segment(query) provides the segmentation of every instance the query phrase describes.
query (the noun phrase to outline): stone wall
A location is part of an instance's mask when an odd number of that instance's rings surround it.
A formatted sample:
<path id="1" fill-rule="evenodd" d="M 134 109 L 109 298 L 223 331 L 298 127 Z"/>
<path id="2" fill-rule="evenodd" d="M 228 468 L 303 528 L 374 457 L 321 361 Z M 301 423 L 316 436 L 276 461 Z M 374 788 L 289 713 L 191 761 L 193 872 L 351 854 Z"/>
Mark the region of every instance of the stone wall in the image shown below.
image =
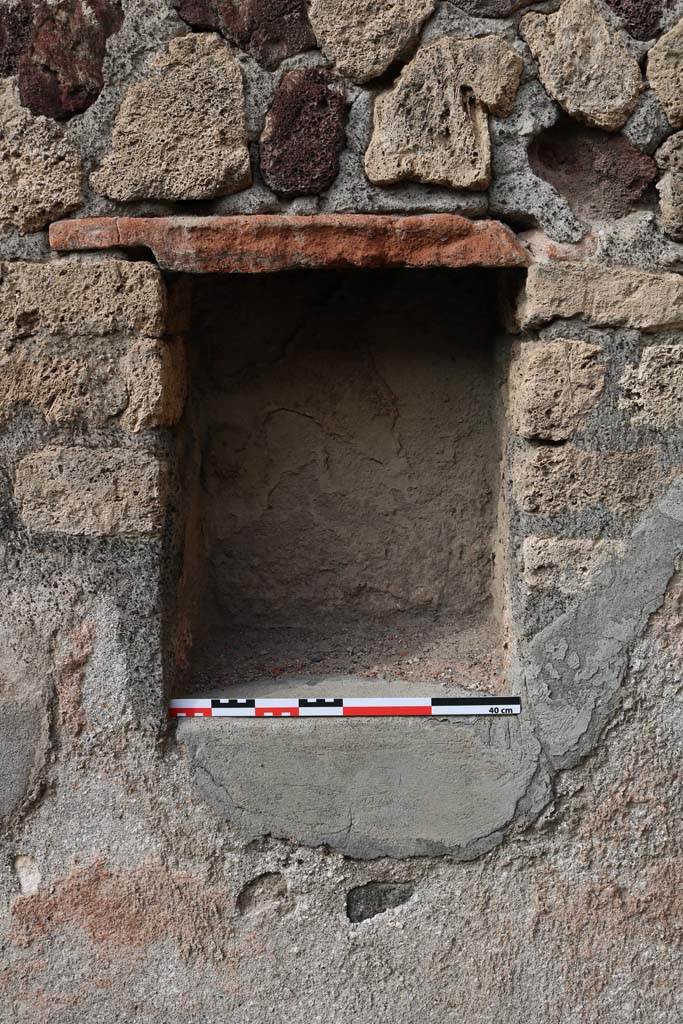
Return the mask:
<path id="1" fill-rule="evenodd" d="M 0 4 L 0 662 L 0 1021 L 4 1024 L 353 1022 L 671 1024 L 681 1016 L 676 978 L 681 912 L 680 798 L 683 504 L 683 24 L 679 3 L 590 0 L 522 4 L 500 0 L 239 0 L 4 0 Z M 211 575 L 225 605 L 244 573 L 215 557 L 217 512 L 235 514 L 232 463 L 243 450 L 230 425 L 288 390 L 296 408 L 320 338 L 296 374 L 296 305 L 311 292 L 307 317 L 321 330 L 330 315 L 340 336 L 372 305 L 374 268 L 403 265 L 412 282 L 376 331 L 410 337 L 410 352 L 432 353 L 451 315 L 458 344 L 475 352 L 452 397 L 458 406 L 441 424 L 474 460 L 454 507 L 469 525 L 462 560 L 439 574 L 433 538 L 415 586 L 459 600 L 494 558 L 487 586 L 501 676 L 456 681 L 521 694 L 524 713 L 509 722 L 315 723 L 166 723 L 166 700 L 196 669 L 202 624 L 217 613 Z M 362 441 L 374 423 L 365 374 L 316 370 L 313 402 L 347 381 L 340 409 Z M 435 384 L 428 393 L 399 440 L 426 452 L 433 441 Z M 406 380 L 378 398 L 407 412 L 421 385 L 417 360 Z M 330 266 L 366 267 L 337 309 Z M 220 384 L 243 357 L 249 371 L 227 405 Z M 306 266 L 306 285 L 257 273 Z M 285 432 L 284 459 L 319 442 Z M 481 436 L 463 428 L 487 402 L 492 416 Z M 256 388 L 275 334 L 277 374 Z M 403 686 L 442 685 L 413 666 Z M 426 482 L 411 465 L 417 492 L 447 470 L 441 462 Z M 225 291 L 242 296 L 238 313 L 226 316 Z M 357 451 L 341 482 L 362 479 Z M 482 522 L 474 529 L 468 503 L 480 501 Z M 208 437 L 216 458 L 202 461 Z"/>

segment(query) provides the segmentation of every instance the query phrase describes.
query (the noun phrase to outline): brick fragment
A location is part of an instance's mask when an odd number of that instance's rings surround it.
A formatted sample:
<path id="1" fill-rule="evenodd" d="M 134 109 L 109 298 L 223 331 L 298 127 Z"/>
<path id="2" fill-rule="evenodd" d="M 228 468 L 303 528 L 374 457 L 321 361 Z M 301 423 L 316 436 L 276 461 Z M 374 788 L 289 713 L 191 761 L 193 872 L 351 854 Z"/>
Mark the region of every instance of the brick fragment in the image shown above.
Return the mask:
<path id="1" fill-rule="evenodd" d="M 59 252 L 121 247 L 149 247 L 161 268 L 192 273 L 256 273 L 298 268 L 351 267 L 369 268 L 403 266 L 423 267 L 504 266 L 525 267 L 530 257 L 509 228 L 496 220 L 473 221 L 455 214 L 401 216 L 381 215 L 331 215 L 297 216 L 262 215 L 230 216 L 87 219 L 60 222 L 50 227 L 50 245 Z"/>

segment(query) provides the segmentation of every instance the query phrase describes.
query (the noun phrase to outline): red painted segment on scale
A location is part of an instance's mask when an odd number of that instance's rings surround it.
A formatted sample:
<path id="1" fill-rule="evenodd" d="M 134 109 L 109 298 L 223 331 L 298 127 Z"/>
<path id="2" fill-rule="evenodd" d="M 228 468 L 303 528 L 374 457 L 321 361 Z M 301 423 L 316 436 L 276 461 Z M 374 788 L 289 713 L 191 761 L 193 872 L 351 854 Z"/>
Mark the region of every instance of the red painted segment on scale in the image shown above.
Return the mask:
<path id="1" fill-rule="evenodd" d="M 432 715 L 432 710 L 431 706 L 421 705 L 394 705 L 374 706 L 363 705 L 359 706 L 343 706 L 343 717 L 364 716 L 381 716 L 394 715 L 398 716 L 407 715 L 411 716 Z"/>

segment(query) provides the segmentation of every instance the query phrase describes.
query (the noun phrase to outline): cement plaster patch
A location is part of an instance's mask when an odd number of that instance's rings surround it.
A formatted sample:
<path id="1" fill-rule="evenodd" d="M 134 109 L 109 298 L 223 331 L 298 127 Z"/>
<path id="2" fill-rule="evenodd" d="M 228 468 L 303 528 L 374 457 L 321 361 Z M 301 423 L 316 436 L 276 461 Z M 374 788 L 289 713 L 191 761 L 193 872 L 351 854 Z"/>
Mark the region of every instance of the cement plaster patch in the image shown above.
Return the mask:
<path id="1" fill-rule="evenodd" d="M 522 721 L 455 722 L 442 719 L 391 719 L 336 722 L 324 720 L 270 721 L 241 720 L 181 721 L 177 734 L 194 760 L 196 782 L 200 795 L 249 839 L 268 834 L 313 846 L 326 845 L 354 857 L 437 855 L 449 853 L 467 859 L 495 846 L 537 776 L 540 749 Z M 372 681 L 344 677 L 314 681 L 299 679 L 249 686 L 249 696 L 360 696 L 369 692 Z M 380 692 L 394 696 L 418 696 L 415 684 L 383 682 Z M 548 795 L 540 784 L 534 792 L 538 810 Z"/>

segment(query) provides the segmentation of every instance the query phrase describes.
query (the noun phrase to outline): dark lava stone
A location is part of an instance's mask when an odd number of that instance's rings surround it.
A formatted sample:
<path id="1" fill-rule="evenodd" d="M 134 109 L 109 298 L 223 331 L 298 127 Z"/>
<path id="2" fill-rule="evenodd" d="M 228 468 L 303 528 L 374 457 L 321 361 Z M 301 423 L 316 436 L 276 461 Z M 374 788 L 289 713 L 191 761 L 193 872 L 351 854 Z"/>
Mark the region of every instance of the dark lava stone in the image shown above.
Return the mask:
<path id="1" fill-rule="evenodd" d="M 37 4 L 30 41 L 19 62 L 18 70 L 19 90 L 22 103 L 34 113 L 62 120 L 85 110 L 97 99 L 103 85 L 102 69 L 107 38 L 121 27 L 124 17 L 118 0 L 87 0 L 62 0 L 54 7 L 44 2 Z"/>
<path id="2" fill-rule="evenodd" d="M 626 29 L 632 37 L 641 40 L 648 40 L 656 36 L 659 32 L 662 13 L 669 4 L 664 0 L 606 0 L 611 9 L 623 20 Z"/>
<path id="3" fill-rule="evenodd" d="M 16 73 L 19 60 L 28 43 L 32 24 L 32 0 L 27 0 L 19 5 L 10 8 L 0 7 L 0 77 L 6 77 Z"/>
<path id="4" fill-rule="evenodd" d="M 210 0 L 176 0 L 175 7 L 180 18 L 192 27 L 207 30 L 220 30 L 221 23 L 217 8 L 218 4 Z"/>
<path id="5" fill-rule="evenodd" d="M 249 53 L 265 68 L 274 69 L 283 59 L 315 47 L 316 41 L 308 19 L 306 0 L 178 0 L 177 9 L 179 16 L 193 27 L 207 29 L 219 29 L 224 36 Z"/>
<path id="6" fill-rule="evenodd" d="M 578 217 L 588 221 L 612 219 L 624 216 L 637 206 L 656 176 L 657 168 L 653 159 L 639 151 L 623 136 L 563 123 L 539 136 L 529 148 L 530 163 L 535 173 L 552 184 L 567 200 Z"/>
<path id="7" fill-rule="evenodd" d="M 281 80 L 268 113 L 260 144 L 261 169 L 266 184 L 277 193 L 285 197 L 320 193 L 330 186 L 338 174 L 340 154 L 345 144 L 345 125 L 347 114 L 347 103 L 331 73 L 317 68 L 305 68 L 286 73 Z"/>

